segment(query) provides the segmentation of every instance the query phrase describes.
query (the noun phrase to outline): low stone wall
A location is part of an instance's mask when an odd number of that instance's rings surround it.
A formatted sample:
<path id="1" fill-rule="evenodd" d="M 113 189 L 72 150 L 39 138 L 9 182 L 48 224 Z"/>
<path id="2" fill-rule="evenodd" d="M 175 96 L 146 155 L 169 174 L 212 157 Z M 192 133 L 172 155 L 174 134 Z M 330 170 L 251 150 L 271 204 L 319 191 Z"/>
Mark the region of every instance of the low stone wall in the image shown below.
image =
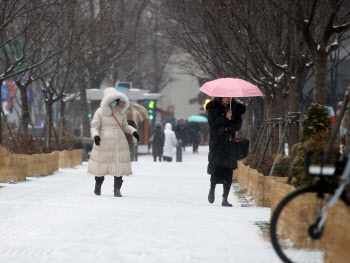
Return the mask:
<path id="1" fill-rule="evenodd" d="M 288 178 L 284 177 L 265 176 L 257 172 L 256 170 L 242 164 L 242 162 L 238 162 L 238 168 L 234 172 L 234 177 L 236 177 L 242 189 L 247 189 L 249 194 L 253 195 L 255 202 L 257 206 L 266 207 L 271 207 L 271 200 L 270 196 L 271 188 L 271 183 L 276 181 L 281 182 L 286 182 Z"/>
<path id="2" fill-rule="evenodd" d="M 67 168 L 76 166 L 82 163 L 83 150 L 79 149 L 78 150 L 53 152 L 54 153 L 28 155 L 16 154 L 5 157 L 0 159 L 0 182 L 3 183 L 20 181 L 24 181 L 28 177 L 43 176 L 51 174 L 56 171 L 60 168 Z"/>
<path id="3" fill-rule="evenodd" d="M 28 173 L 28 164 L 26 156 L 22 155 L 10 155 L 12 156 L 1 158 L 0 161 L 0 182 L 3 183 L 19 181 L 23 181 L 26 180 L 26 177 Z"/>
<path id="4" fill-rule="evenodd" d="M 275 209 L 278 204 L 286 195 L 295 190 L 295 187 L 284 183 L 278 182 L 271 182 L 270 187 L 271 185 L 270 199 L 271 211 L 271 215 L 272 215 Z"/>
<path id="5" fill-rule="evenodd" d="M 289 238 L 295 244 L 295 248 L 324 249 L 325 253 L 325 263 L 350 262 L 350 251 L 349 247 L 350 241 L 350 212 L 350 207 L 346 206 L 342 201 L 338 201 L 336 205 L 328 210 L 328 215 L 323 234 L 322 242 L 316 242 L 310 238 L 304 239 L 309 227 L 309 223 L 313 221 L 316 208 L 320 206 L 319 201 L 314 194 L 308 194 L 296 199 L 285 208 L 284 212 L 281 216 L 279 221 L 281 225 L 281 234 Z M 241 189 L 247 189 L 248 193 L 253 195 L 255 202 L 257 206 L 264 206 L 271 207 L 271 216 L 279 203 L 286 195 L 295 190 L 293 186 L 286 184 L 287 177 L 272 177 L 264 176 L 253 169 L 238 162 L 238 167 L 234 172 L 233 176 L 237 179 Z"/>
<path id="6" fill-rule="evenodd" d="M 72 150 L 68 151 L 68 150 L 58 152 L 59 154 L 58 168 L 71 168 L 78 165 L 82 164 L 83 155 L 83 151 L 82 149 L 78 149 L 76 150 Z"/>
<path id="7" fill-rule="evenodd" d="M 72 151 L 73 155 L 72 162 L 70 163 L 71 167 L 76 167 L 74 166 L 80 165 L 82 164 L 83 156 L 83 150 L 81 149 L 77 149 Z"/>
<path id="8" fill-rule="evenodd" d="M 58 163 L 59 157 L 57 152 L 52 152 L 54 153 L 42 154 L 38 154 L 30 155 L 28 156 L 29 162 L 28 176 L 33 176 L 31 177 L 39 176 L 43 176 L 48 175 L 53 173 L 53 172 L 58 170 Z"/>
<path id="9" fill-rule="evenodd" d="M 335 206 L 328 209 L 328 214 L 326 222 L 324 228 L 323 237 L 325 249 L 325 263 L 331 263 L 350 262 L 350 223 L 350 207 L 345 205 L 342 201 L 338 201 Z"/>
<path id="10" fill-rule="evenodd" d="M 294 243 L 294 247 L 297 248 L 322 249 L 323 245 L 321 241 L 317 242 L 308 237 L 308 230 L 311 222 L 313 222 L 316 211 L 320 206 L 320 201 L 315 194 L 311 193 L 309 194 L 305 194 L 300 197 L 296 198 L 285 207 L 279 219 L 281 234 L 287 237 Z M 277 182 L 274 182 L 270 185 L 272 186 L 271 197 L 271 216 L 279 202 L 283 199 L 286 195 L 295 190 L 294 187 L 286 184 Z"/>

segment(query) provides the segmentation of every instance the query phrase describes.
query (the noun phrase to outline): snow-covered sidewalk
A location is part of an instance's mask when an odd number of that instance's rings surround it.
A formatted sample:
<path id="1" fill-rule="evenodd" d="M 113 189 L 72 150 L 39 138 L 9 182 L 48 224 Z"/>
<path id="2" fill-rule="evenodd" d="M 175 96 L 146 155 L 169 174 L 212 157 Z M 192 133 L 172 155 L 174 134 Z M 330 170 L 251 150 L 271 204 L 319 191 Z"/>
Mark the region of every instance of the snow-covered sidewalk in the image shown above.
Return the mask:
<path id="1" fill-rule="evenodd" d="M 103 184 L 101 197 L 93 194 L 94 177 L 87 174 L 87 163 L 72 169 L 61 169 L 53 175 L 40 178 L 29 178 L 28 182 L 13 184 L 0 184 L 0 211 L 0 262 L 8 263 L 17 262 L 34 263 L 45 262 L 105 262 L 157 262 L 161 263 L 174 262 L 230 262 L 241 263 L 260 262 L 265 263 L 280 262 L 271 247 L 270 243 L 262 238 L 260 230 L 254 222 L 269 221 L 270 208 L 242 207 L 231 191 L 229 200 L 235 207 L 221 207 L 222 186 L 218 186 L 216 192 L 216 200 L 214 204 L 208 204 L 207 197 L 209 186 L 209 176 L 206 172 L 208 147 L 199 147 L 199 154 L 192 154 L 189 147 L 181 163 L 154 163 L 152 156 L 139 156 L 139 161 L 132 163 L 134 175 L 124 179 L 122 190 L 123 198 L 113 197 L 113 177 L 107 176 Z"/>

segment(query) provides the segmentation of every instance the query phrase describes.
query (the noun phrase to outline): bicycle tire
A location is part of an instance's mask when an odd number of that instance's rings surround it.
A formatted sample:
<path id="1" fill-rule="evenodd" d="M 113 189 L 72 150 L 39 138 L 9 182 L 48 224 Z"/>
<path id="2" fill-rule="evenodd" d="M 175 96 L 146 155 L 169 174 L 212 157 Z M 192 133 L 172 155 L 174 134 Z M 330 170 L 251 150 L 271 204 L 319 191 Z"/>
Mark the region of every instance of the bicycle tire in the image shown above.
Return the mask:
<path id="1" fill-rule="evenodd" d="M 277 206 L 271 218 L 270 227 L 270 235 L 272 244 L 274 249 L 282 261 L 286 263 L 299 263 L 303 261 L 296 261 L 291 259 L 291 255 L 287 255 L 285 252 L 286 248 L 283 248 L 284 245 L 282 243 L 283 238 L 278 238 L 279 234 L 277 228 L 278 224 L 282 214 L 284 209 L 288 209 L 287 206 L 289 204 L 294 200 L 299 197 L 306 194 L 312 194 L 316 196 L 317 191 L 318 193 L 318 188 L 315 186 L 306 186 L 295 190 L 283 198 Z M 310 237 L 308 231 L 304 235 Z M 290 250 L 298 251 L 298 249 L 293 248 Z M 311 227 L 311 223 L 315 222 L 309 222 Z M 294 231 L 289 229 L 288 231 Z M 288 226 L 289 228 L 293 226 Z M 299 251 L 304 251 L 300 249 Z"/>

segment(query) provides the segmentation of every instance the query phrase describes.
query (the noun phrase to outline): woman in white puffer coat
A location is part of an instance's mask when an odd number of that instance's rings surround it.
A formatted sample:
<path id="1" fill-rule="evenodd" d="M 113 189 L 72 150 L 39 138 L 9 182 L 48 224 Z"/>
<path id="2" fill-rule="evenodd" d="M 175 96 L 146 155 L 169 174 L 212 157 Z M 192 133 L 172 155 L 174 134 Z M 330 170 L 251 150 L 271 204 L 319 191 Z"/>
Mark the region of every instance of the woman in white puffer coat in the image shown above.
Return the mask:
<path id="1" fill-rule="evenodd" d="M 114 176 L 114 196 L 121 197 L 120 189 L 123 181 L 121 176 L 132 174 L 131 170 L 130 149 L 124 133 L 132 134 L 139 142 L 139 137 L 136 129 L 128 125 L 125 112 L 129 106 L 129 101 L 125 94 L 119 92 L 114 88 L 106 88 L 104 91 L 103 97 L 100 108 L 97 109 L 94 115 L 91 125 L 91 133 L 95 143 L 92 150 L 88 166 L 88 173 L 95 175 L 95 181 L 96 181 L 94 193 L 97 195 L 101 195 L 101 188 L 105 175 L 110 175 Z"/>
<path id="2" fill-rule="evenodd" d="M 172 131 L 172 126 L 170 123 L 166 123 L 164 133 L 165 137 L 163 151 L 163 160 L 166 161 L 170 162 L 172 161 L 173 153 L 173 147 L 175 147 L 177 142 L 176 138 L 175 133 L 176 132 Z"/>

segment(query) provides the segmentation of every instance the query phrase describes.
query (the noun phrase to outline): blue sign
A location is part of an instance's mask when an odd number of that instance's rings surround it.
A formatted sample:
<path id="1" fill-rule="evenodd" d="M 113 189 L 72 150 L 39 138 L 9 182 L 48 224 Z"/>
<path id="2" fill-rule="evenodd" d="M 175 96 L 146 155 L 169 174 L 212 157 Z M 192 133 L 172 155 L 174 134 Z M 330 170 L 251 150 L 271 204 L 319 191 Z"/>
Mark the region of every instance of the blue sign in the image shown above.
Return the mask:
<path id="1" fill-rule="evenodd" d="M 1 84 L 1 98 L 4 99 L 9 99 L 10 97 L 8 92 L 4 84 Z"/>

